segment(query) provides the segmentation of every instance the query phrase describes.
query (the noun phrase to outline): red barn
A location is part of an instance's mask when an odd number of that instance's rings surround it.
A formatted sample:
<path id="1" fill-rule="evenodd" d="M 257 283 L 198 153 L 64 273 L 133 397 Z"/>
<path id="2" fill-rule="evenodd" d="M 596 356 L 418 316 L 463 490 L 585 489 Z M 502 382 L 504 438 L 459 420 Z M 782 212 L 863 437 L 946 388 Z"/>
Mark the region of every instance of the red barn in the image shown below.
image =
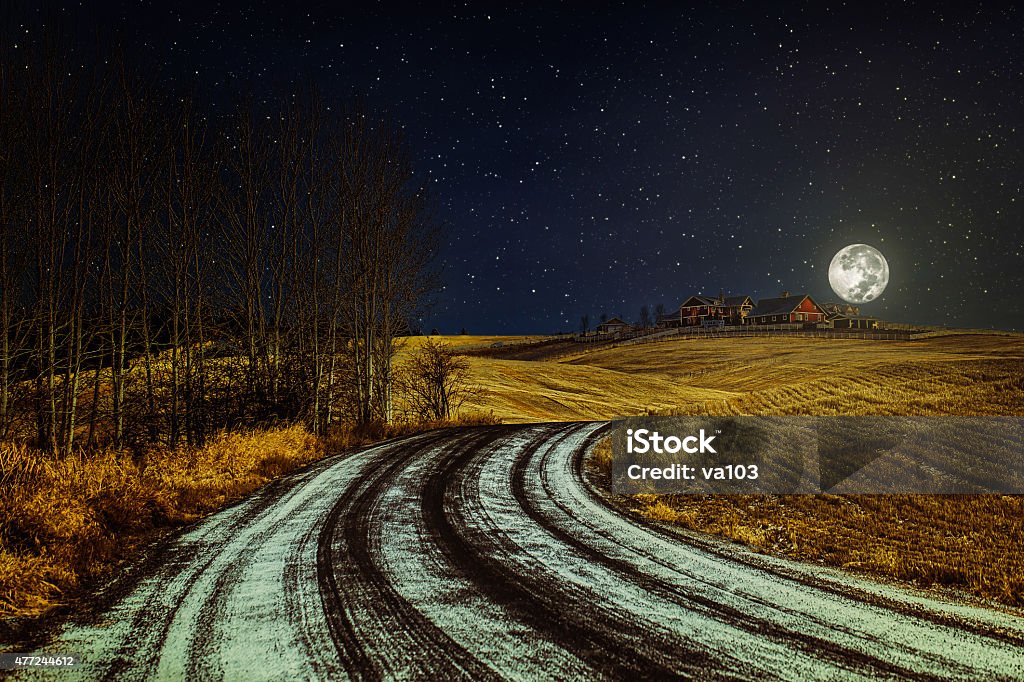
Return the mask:
<path id="1" fill-rule="evenodd" d="M 817 323 L 826 320 L 826 311 L 808 295 L 799 294 L 791 295 L 784 291 L 782 297 L 776 298 L 759 300 L 756 306 L 747 316 L 745 322 L 749 324 L 766 324 Z"/>

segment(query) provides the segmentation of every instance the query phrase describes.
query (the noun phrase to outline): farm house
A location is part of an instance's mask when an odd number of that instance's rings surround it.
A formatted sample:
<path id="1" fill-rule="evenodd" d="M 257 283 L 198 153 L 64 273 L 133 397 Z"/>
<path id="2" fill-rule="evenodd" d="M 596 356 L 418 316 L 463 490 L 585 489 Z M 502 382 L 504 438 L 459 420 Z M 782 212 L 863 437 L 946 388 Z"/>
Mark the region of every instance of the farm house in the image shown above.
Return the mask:
<path id="1" fill-rule="evenodd" d="M 680 306 L 677 323 L 663 326 L 701 326 L 710 320 L 719 320 L 727 324 L 740 324 L 754 306 L 753 300 L 747 295 L 729 296 L 720 293 L 717 297 L 705 296 L 700 294 L 691 296 Z"/>

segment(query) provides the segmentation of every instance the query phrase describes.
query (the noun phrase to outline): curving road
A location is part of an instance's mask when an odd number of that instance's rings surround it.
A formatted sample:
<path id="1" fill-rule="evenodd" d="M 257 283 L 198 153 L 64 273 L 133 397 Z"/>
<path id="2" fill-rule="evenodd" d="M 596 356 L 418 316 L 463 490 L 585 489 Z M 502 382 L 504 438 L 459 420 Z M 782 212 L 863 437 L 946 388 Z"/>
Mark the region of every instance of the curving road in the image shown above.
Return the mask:
<path id="1" fill-rule="evenodd" d="M 486 679 L 699 678 L 800 679 L 912 678 L 1017 679 L 1024 677 L 1024 618 L 941 601 L 853 579 L 836 572 L 748 554 L 716 542 L 645 525 L 615 511 L 585 482 L 581 459 L 603 424 L 551 424 L 441 430 L 331 458 L 199 523 L 168 542 L 143 566 L 108 589 L 109 606 L 87 621 L 67 624 L 43 651 L 82 654 L 86 665 L 63 675 L 85 679 Z M 52 672 L 36 672 L 38 679 L 55 679 Z"/>

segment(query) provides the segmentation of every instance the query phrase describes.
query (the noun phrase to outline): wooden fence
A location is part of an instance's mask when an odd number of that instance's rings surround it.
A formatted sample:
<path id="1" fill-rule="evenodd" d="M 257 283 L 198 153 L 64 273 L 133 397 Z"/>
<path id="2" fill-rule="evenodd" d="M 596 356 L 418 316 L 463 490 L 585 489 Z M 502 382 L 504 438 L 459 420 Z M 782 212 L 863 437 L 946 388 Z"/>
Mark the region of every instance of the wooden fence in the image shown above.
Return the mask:
<path id="1" fill-rule="evenodd" d="M 652 343 L 674 340 L 692 340 L 738 338 L 767 338 L 774 337 L 873 340 L 880 341 L 911 341 L 944 336 L 966 334 L 996 334 L 1019 335 L 1019 333 L 988 330 L 974 330 L 903 325 L 898 328 L 872 330 L 854 329 L 812 329 L 800 324 L 781 324 L 777 325 L 756 325 L 730 326 L 715 328 L 685 327 L 654 331 L 635 331 L 617 335 L 602 335 L 576 336 L 577 348 L 561 353 L 559 357 L 630 345 Z"/>
<path id="2" fill-rule="evenodd" d="M 624 346 L 678 340 L 695 340 L 737 338 L 769 338 L 774 337 L 871 340 L 880 341 L 913 341 L 944 336 L 967 334 L 994 334 L 1018 336 L 1022 333 L 996 330 L 981 330 L 903 325 L 893 328 L 873 330 L 855 329 L 831 329 L 809 328 L 801 324 L 779 324 L 775 325 L 757 325 L 727 326 L 715 328 L 691 327 L 651 330 L 637 330 L 615 334 L 565 334 L 553 335 L 542 341 L 536 340 L 506 343 L 503 348 L 537 345 L 558 340 L 576 342 L 562 351 L 552 351 L 551 358 L 557 358 L 571 356 Z M 476 351 L 486 353 L 487 348 Z"/>

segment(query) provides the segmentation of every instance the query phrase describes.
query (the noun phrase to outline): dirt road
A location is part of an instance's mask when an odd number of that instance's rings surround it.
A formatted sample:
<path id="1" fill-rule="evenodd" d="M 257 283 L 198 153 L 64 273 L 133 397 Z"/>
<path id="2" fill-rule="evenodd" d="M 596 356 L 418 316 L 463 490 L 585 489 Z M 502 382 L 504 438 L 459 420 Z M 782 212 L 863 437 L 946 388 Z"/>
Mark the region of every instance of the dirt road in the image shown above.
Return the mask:
<path id="1" fill-rule="evenodd" d="M 43 651 L 80 654 L 86 663 L 59 678 L 104 679 L 561 679 L 684 677 L 760 679 L 914 678 L 1017 679 L 1024 677 L 1024 620 L 994 611 L 947 603 L 850 578 L 836 572 L 746 554 L 709 540 L 683 538 L 626 517 L 610 508 L 583 478 L 580 461 L 602 424 L 549 424 L 436 431 L 327 460 L 209 518 L 167 542 L 147 564 L 114 585 L 109 607 L 87 622 L 69 623 Z M 54 672 L 36 672 L 25 677 L 56 679 Z"/>

